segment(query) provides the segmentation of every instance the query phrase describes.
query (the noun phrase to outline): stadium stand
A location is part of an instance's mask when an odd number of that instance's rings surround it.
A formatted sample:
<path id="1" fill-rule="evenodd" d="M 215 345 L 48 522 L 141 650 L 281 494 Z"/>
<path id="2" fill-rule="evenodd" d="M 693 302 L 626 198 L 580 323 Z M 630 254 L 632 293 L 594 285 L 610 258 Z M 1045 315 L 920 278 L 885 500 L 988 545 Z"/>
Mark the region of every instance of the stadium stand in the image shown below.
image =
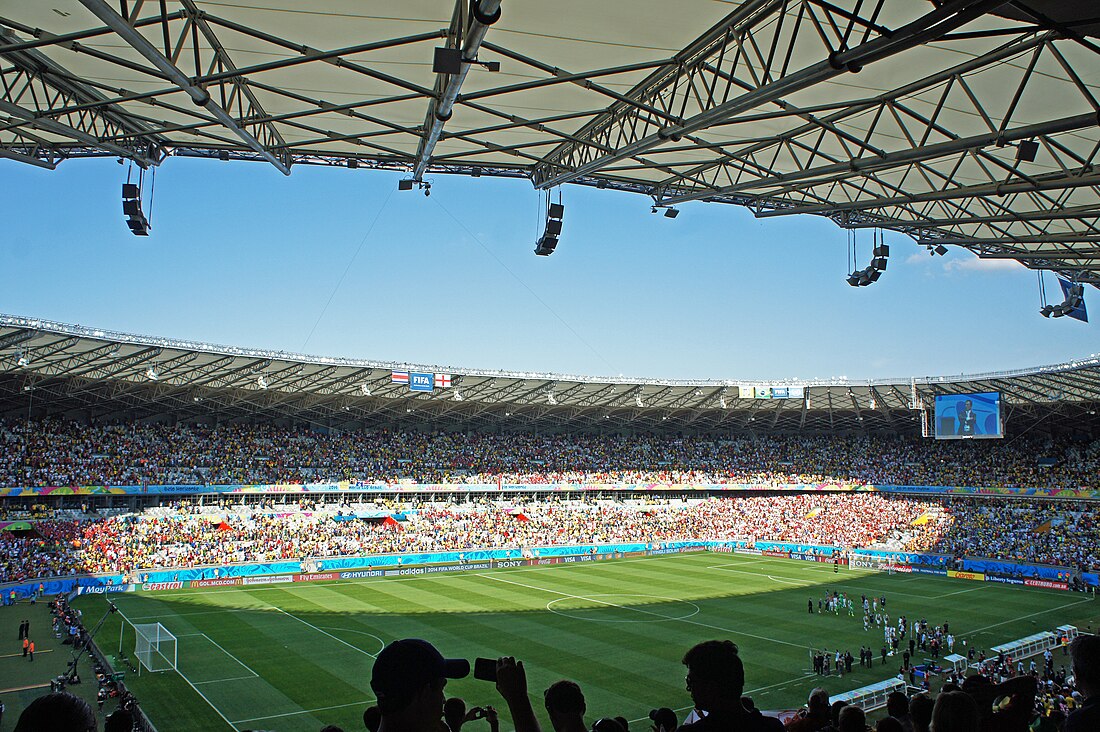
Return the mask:
<path id="1" fill-rule="evenodd" d="M 749 483 L 762 486 L 831 482 L 860 485 L 1025 486 L 1030 488 L 1073 489 L 1089 483 L 1100 467 L 1100 442 L 1021 438 L 1013 441 L 971 441 L 944 443 L 904 437 L 778 436 L 698 438 L 456 433 L 377 430 L 334 434 L 264 425 L 225 425 L 218 427 L 148 424 L 91 425 L 61 420 L 0 421 L 0 486 L 59 486 L 161 484 L 271 484 L 347 480 L 360 483 L 619 483 L 667 482 L 689 484 Z M 1052 457 L 1053 464 L 1039 465 L 1037 455 Z"/>

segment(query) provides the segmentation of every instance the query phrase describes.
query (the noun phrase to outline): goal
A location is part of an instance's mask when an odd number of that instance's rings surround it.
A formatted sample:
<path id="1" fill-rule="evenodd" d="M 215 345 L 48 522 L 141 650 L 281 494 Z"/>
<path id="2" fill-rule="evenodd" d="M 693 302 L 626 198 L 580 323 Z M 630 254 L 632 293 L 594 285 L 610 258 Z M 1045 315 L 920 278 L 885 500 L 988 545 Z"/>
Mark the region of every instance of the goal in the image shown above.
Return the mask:
<path id="1" fill-rule="evenodd" d="M 177 639 L 160 622 L 145 624 L 132 624 L 135 635 L 134 648 L 134 655 L 138 662 L 139 672 L 142 668 L 151 672 L 157 672 L 177 669 Z"/>

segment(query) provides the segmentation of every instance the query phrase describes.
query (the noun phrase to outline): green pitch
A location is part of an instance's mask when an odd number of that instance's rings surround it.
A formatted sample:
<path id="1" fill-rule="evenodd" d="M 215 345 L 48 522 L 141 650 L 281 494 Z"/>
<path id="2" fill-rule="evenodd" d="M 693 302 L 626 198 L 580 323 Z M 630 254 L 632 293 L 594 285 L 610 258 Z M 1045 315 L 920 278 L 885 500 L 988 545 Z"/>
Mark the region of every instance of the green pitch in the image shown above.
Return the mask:
<path id="1" fill-rule="evenodd" d="M 834 589 L 853 595 L 886 596 L 889 616 L 925 617 L 932 625 L 948 621 L 955 635 L 982 649 L 1069 622 L 1083 629 L 1099 625 L 1100 605 L 1086 595 L 915 575 L 887 575 L 782 559 L 703 553 L 567 565 L 323 583 L 222 588 L 111 596 L 124 616 L 137 623 L 160 622 L 178 638 L 178 672 L 126 676 L 156 726 L 168 730 L 268 729 L 292 732 L 336 724 L 349 731 L 362 729 L 361 714 L 374 698 L 368 684 L 373 658 L 386 642 L 405 637 L 425 637 L 451 657 L 514 655 L 525 663 L 536 710 L 542 715 L 541 692 L 552 682 L 565 677 L 579 681 L 586 695 L 590 722 L 602 716 L 625 716 L 635 729 L 648 729 L 647 712 L 660 705 L 685 710 L 690 703 L 680 661 L 687 648 L 704 639 L 729 638 L 738 644 L 746 666 L 747 690 L 764 710 L 797 707 L 818 682 L 833 692 L 847 691 L 897 674 L 899 658 L 869 670 L 855 665 L 852 675 L 822 679 L 809 673 L 808 647 L 857 651 L 862 643 L 875 649 L 876 665 L 884 636 L 879 628 L 864 631 L 861 617 L 808 614 L 807 603 Z M 446 693 L 463 697 L 469 705 L 504 706 L 492 685 L 469 678 L 450 682 Z M 118 651 L 119 615 L 110 616 L 97 641 L 108 654 Z M 93 625 L 105 608 L 102 596 L 80 598 L 86 623 Z M 127 635 L 123 650 L 133 657 L 133 638 Z M 469 732 L 481 732 L 482 722 L 473 722 Z"/>

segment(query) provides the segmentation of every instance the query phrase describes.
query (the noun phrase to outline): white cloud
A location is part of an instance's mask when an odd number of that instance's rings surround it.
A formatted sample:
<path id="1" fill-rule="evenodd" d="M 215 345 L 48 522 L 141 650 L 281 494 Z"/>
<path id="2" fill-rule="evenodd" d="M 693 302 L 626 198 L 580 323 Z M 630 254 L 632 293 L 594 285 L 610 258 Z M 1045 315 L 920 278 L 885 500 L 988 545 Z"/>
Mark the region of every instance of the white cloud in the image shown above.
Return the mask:
<path id="1" fill-rule="evenodd" d="M 977 257 L 968 257 L 960 259 L 951 259 L 944 262 L 944 268 L 945 272 L 964 271 L 984 271 L 988 272 L 999 271 L 1016 271 L 1024 265 L 1014 259 L 981 259 Z"/>

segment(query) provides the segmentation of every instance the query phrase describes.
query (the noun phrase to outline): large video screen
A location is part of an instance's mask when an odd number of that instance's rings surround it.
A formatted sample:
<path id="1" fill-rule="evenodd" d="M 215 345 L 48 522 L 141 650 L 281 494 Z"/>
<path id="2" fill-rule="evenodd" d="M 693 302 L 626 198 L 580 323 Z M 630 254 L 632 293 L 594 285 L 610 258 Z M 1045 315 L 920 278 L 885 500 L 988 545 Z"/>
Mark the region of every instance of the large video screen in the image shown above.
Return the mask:
<path id="1" fill-rule="evenodd" d="M 979 439 L 1002 438 L 1003 434 L 1000 400 L 1000 393 L 988 393 L 960 394 L 936 396 L 934 416 L 935 422 L 935 438 L 940 439 Z"/>

